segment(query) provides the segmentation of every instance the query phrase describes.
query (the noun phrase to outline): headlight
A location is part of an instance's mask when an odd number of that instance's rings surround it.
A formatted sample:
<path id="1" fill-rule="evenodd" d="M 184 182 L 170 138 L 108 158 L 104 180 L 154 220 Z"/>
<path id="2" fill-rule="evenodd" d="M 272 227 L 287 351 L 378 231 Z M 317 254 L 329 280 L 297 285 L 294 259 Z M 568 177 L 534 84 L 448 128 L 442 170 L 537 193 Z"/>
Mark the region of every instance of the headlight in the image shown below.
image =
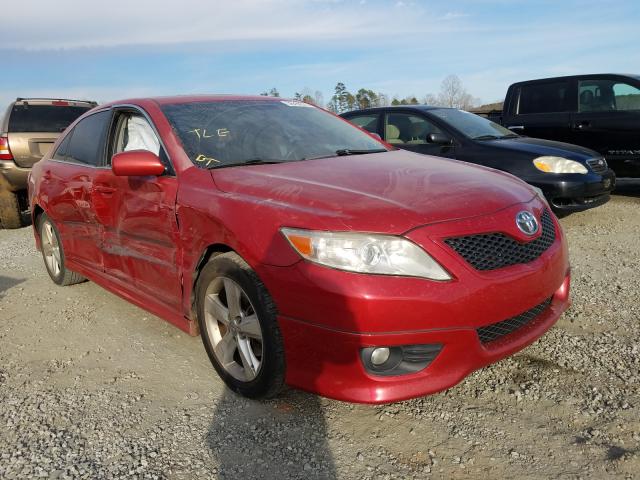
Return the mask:
<path id="1" fill-rule="evenodd" d="M 401 237 L 382 235 L 358 233 L 313 231 L 288 228 L 280 229 L 292 246 L 303 258 L 313 262 L 338 269 L 362 273 L 418 277 L 426 278 L 434 280 L 450 280 L 451 276 L 430 256 L 414 243 Z"/>
<path id="2" fill-rule="evenodd" d="M 578 162 L 561 157 L 551 156 L 542 156 L 533 160 L 534 166 L 539 170 L 549 173 L 573 173 L 584 174 L 588 173 L 587 167 Z"/>

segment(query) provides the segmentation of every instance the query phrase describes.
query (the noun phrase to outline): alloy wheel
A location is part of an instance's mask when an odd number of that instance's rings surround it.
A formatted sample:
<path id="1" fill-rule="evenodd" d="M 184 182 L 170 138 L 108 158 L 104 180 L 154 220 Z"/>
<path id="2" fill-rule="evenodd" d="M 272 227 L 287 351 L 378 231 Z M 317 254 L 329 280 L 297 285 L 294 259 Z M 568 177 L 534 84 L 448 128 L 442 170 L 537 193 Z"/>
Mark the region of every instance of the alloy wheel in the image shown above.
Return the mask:
<path id="1" fill-rule="evenodd" d="M 213 347 L 213 352 L 221 366 L 231 375 L 238 380 L 248 382 L 256 378 L 261 368 L 263 355 L 263 338 L 259 318 L 245 291 L 232 279 L 225 277 L 216 277 L 208 286 L 205 293 L 204 310 L 206 332 Z"/>
<path id="2" fill-rule="evenodd" d="M 41 232 L 41 238 L 43 253 L 47 267 L 53 276 L 56 277 L 61 273 L 61 264 L 62 266 L 60 248 L 57 236 L 50 221 L 47 220 L 43 222 Z"/>

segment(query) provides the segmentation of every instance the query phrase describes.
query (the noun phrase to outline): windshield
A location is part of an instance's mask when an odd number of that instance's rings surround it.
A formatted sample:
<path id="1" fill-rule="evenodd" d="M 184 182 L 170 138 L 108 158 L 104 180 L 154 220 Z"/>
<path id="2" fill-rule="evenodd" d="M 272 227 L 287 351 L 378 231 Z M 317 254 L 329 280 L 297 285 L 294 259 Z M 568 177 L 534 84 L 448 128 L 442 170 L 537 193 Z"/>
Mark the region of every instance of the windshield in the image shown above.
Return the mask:
<path id="1" fill-rule="evenodd" d="M 386 151 L 383 145 L 352 125 L 316 107 L 299 101 L 226 100 L 219 101 L 163 105 L 162 109 L 180 139 L 189 158 L 197 165 L 209 168 L 215 168 L 253 163 L 275 163 L 304 160 L 332 156 Z"/>
<path id="2" fill-rule="evenodd" d="M 455 109 L 433 109 L 430 113 L 445 121 L 449 125 L 456 129 L 469 138 L 477 140 L 503 138 L 511 138 L 519 135 L 498 124 L 472 113 Z"/>
<path id="3" fill-rule="evenodd" d="M 14 105 L 9 117 L 8 131 L 17 133 L 26 132 L 61 132 L 80 116 L 93 107 L 66 106 L 46 105 Z"/>

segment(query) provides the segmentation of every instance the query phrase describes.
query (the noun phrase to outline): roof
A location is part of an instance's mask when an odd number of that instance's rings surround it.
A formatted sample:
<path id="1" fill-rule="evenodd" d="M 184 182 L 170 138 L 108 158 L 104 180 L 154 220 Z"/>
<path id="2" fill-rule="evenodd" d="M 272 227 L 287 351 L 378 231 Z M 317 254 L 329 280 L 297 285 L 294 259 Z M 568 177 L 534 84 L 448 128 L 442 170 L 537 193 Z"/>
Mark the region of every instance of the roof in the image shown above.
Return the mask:
<path id="1" fill-rule="evenodd" d="M 62 98 L 43 98 L 37 97 L 29 98 L 17 97 L 14 103 L 24 103 L 39 104 L 64 103 L 77 104 L 88 104 L 92 106 L 96 106 L 98 102 L 87 100 L 70 99 Z"/>
<path id="2" fill-rule="evenodd" d="M 424 105 L 416 105 L 412 104 L 410 105 L 403 105 L 379 107 L 374 107 L 366 109 L 357 110 L 353 110 L 345 113 L 351 113 L 356 112 L 360 113 L 384 111 L 393 110 L 408 110 L 427 111 L 445 109 L 452 109 L 454 108 L 447 107 Z"/>
<path id="3" fill-rule="evenodd" d="M 231 101 L 273 101 L 290 100 L 285 98 L 254 95 L 255 96 L 243 95 L 221 94 L 212 95 L 200 94 L 198 95 L 181 95 L 169 96 L 143 97 L 123 99 L 109 102 L 100 106 L 107 107 L 114 105 L 131 104 L 144 104 L 150 102 L 156 103 L 159 106 L 172 104 L 195 103 Z"/>
<path id="4" fill-rule="evenodd" d="M 552 77 L 533 79 L 516 82 L 514 84 L 519 84 L 531 82 L 547 81 L 560 80 L 565 80 L 581 78 L 584 79 L 594 79 L 600 77 L 624 77 L 631 78 L 635 80 L 640 80 L 640 75 L 634 74 L 608 73 L 600 73 L 598 74 L 584 74 L 565 76 Z"/>

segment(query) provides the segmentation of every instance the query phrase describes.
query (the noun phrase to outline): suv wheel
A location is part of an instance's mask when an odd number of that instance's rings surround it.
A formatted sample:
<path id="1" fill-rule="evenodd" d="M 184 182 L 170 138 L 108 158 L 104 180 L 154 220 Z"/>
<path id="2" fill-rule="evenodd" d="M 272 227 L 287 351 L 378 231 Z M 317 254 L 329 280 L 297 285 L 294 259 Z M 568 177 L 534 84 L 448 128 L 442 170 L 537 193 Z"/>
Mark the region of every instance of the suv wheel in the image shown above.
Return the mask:
<path id="1" fill-rule="evenodd" d="M 285 373 L 285 360 L 283 343 L 276 317 L 276 308 L 268 292 L 256 274 L 242 258 L 232 251 L 214 257 L 202 270 L 196 289 L 198 323 L 205 349 L 215 369 L 231 390 L 250 398 L 267 398 L 276 396 L 283 386 Z"/>
<path id="2" fill-rule="evenodd" d="M 24 224 L 18 196 L 16 193 L 9 191 L 0 191 L 0 227 L 7 229 L 16 229 L 22 227 Z"/>

